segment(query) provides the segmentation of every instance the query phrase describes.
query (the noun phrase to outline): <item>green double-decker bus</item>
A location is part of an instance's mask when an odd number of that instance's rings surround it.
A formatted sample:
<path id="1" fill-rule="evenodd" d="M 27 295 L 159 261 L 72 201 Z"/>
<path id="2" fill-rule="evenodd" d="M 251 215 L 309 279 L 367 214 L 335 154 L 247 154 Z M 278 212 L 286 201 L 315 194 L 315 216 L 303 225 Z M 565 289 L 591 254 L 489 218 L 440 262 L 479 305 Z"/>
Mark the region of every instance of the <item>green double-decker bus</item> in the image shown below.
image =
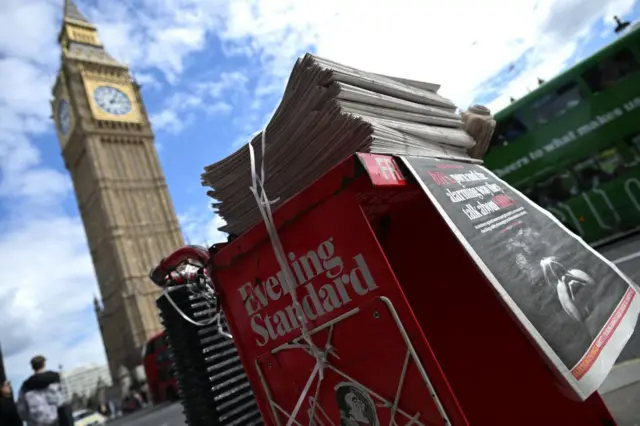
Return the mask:
<path id="1" fill-rule="evenodd" d="M 485 158 L 485 165 L 552 213 L 568 227 L 592 245 L 597 246 L 640 230 L 640 29 L 636 26 L 600 51 L 516 101 L 496 114 L 497 127 L 489 150 Z"/>

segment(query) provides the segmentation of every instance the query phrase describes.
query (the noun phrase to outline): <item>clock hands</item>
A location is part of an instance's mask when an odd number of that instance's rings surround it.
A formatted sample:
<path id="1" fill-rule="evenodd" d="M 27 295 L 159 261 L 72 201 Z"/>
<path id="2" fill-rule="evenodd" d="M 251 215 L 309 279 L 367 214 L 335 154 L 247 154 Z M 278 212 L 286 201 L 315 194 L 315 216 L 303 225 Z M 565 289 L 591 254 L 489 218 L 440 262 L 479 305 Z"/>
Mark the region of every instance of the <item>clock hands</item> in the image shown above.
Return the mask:
<path id="1" fill-rule="evenodd" d="M 110 97 L 107 102 L 108 102 L 109 105 L 116 105 L 119 103 L 118 98 L 119 93 L 118 93 L 114 91 L 110 91 Z"/>
<path id="2" fill-rule="evenodd" d="M 126 94 L 116 88 L 107 86 L 101 86 L 97 88 L 94 96 L 99 106 L 106 112 L 116 115 L 123 115 L 128 113 L 131 109 L 131 104 Z"/>

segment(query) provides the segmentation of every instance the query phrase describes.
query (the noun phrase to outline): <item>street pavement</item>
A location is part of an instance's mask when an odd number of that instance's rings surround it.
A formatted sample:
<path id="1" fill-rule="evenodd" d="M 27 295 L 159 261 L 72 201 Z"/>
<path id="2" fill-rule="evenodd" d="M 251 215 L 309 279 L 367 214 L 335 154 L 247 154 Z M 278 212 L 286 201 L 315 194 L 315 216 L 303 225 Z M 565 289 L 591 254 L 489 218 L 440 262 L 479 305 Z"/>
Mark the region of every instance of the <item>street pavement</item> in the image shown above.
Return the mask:
<path id="1" fill-rule="evenodd" d="M 626 239 L 620 242 L 605 246 L 598 249 L 605 257 L 611 261 L 624 273 L 632 279 L 635 283 L 640 284 L 640 236 L 637 235 Z M 617 362 L 622 362 L 640 358 L 640 327 L 636 327 L 635 331 L 622 353 Z"/>
<path id="2" fill-rule="evenodd" d="M 610 392 L 602 396 L 607 406 L 617 422 L 618 426 L 640 426 L 640 381 L 633 384 Z"/>
<path id="3" fill-rule="evenodd" d="M 637 282 L 640 282 L 640 235 L 637 235 L 618 242 L 598 248 L 598 250 L 607 258 L 617 265 L 624 273 Z"/>
<path id="4" fill-rule="evenodd" d="M 604 400 L 619 426 L 640 426 L 640 380 L 625 386 L 608 392 L 602 395 Z M 640 236 L 637 235 L 598 249 L 604 256 L 615 264 L 620 270 L 634 281 L 640 284 Z M 640 326 L 636 326 L 636 329 L 616 363 L 638 363 L 634 360 L 640 359 Z M 636 368 L 634 375 L 638 375 Z M 631 372 L 633 370 L 623 370 Z"/>
<path id="5" fill-rule="evenodd" d="M 166 405 L 166 404 L 154 407 L 143 409 L 128 415 L 123 416 L 115 420 L 108 423 L 108 426 L 185 426 L 186 424 L 182 406 L 179 402 Z"/>

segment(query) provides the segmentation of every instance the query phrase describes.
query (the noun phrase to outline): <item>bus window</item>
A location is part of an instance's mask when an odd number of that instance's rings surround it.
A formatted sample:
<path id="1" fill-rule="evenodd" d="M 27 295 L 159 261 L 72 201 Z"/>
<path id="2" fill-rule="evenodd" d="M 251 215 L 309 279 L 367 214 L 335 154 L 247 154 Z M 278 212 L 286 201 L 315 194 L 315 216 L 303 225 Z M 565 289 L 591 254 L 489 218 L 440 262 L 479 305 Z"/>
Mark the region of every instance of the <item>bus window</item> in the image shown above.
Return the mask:
<path id="1" fill-rule="evenodd" d="M 527 127 L 519 118 L 514 116 L 500 122 L 497 126 L 491 145 L 492 147 L 505 146 L 527 133 L 529 129 Z"/>
<path id="2" fill-rule="evenodd" d="M 533 188 L 529 187 L 523 189 L 520 191 L 532 201 L 537 204 L 541 204 L 539 199 L 538 194 Z"/>
<path id="3" fill-rule="evenodd" d="M 624 167 L 624 160 L 616 147 L 612 147 L 603 151 L 598 155 L 597 160 L 600 167 L 603 173 L 603 177 L 609 180 L 615 177 Z"/>
<path id="4" fill-rule="evenodd" d="M 564 171 L 559 174 L 551 176 L 545 180 L 538 183 L 537 188 L 537 195 L 535 198 L 540 205 L 547 206 L 555 204 L 566 200 L 579 193 L 579 185 L 574 175 L 569 171 Z"/>
<path id="5" fill-rule="evenodd" d="M 146 347 L 144 354 L 145 355 L 150 355 L 163 348 L 167 345 L 166 344 L 164 340 L 164 335 L 160 336 L 157 336 L 153 338 L 147 342 Z"/>
<path id="6" fill-rule="evenodd" d="M 631 135 L 628 139 L 628 143 L 630 147 L 634 150 L 637 155 L 640 155 L 640 133 L 636 133 L 638 134 Z"/>
<path id="7" fill-rule="evenodd" d="M 583 97 L 580 88 L 576 82 L 569 82 L 553 92 L 534 102 L 531 107 L 532 116 L 538 124 L 544 124 L 563 114 L 570 109 L 576 106 L 582 101 Z"/>
<path id="8" fill-rule="evenodd" d="M 170 360 L 170 356 L 168 348 L 165 347 L 164 350 L 160 351 L 157 355 L 156 357 L 156 361 L 158 364 L 162 364 Z"/>
<path id="9" fill-rule="evenodd" d="M 583 74 L 584 78 L 592 92 L 596 93 L 615 84 L 620 79 L 640 69 L 640 66 L 632 51 L 626 48 L 607 58 L 606 58 Z"/>
<path id="10" fill-rule="evenodd" d="M 574 169 L 584 191 L 588 191 L 598 187 L 604 183 L 610 180 L 615 176 L 609 173 L 609 171 L 604 169 L 598 161 L 600 154 L 585 160 L 575 165 Z M 609 170 L 612 170 L 611 165 L 608 164 Z"/>
<path id="11" fill-rule="evenodd" d="M 640 161 L 640 133 L 636 133 L 629 136 L 625 139 L 625 141 L 630 152 L 630 156 L 625 163 L 625 167 L 633 167 L 637 165 Z"/>

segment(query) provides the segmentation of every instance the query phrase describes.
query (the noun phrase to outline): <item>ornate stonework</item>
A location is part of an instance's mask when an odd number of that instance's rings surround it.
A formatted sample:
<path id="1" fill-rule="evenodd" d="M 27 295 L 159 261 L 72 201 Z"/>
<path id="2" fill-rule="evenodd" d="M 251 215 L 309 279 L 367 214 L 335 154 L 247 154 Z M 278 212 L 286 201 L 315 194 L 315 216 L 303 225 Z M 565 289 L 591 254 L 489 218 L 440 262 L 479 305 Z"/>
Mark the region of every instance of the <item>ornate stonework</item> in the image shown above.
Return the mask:
<path id="1" fill-rule="evenodd" d="M 63 23 L 59 38 L 62 49 L 61 66 L 53 89 L 52 110 L 65 164 L 71 175 L 102 298 L 102 305 L 95 303 L 112 377 L 116 378 L 120 365 L 132 369 L 141 362 L 141 345 L 162 329 L 154 302 L 160 292 L 147 277 L 149 270 L 164 256 L 184 243 L 154 143 L 154 135 L 141 97 L 140 88 L 132 78 L 127 66 L 118 62 L 105 51 L 99 39 L 97 30 L 78 10 L 72 0 L 65 0 Z"/>

